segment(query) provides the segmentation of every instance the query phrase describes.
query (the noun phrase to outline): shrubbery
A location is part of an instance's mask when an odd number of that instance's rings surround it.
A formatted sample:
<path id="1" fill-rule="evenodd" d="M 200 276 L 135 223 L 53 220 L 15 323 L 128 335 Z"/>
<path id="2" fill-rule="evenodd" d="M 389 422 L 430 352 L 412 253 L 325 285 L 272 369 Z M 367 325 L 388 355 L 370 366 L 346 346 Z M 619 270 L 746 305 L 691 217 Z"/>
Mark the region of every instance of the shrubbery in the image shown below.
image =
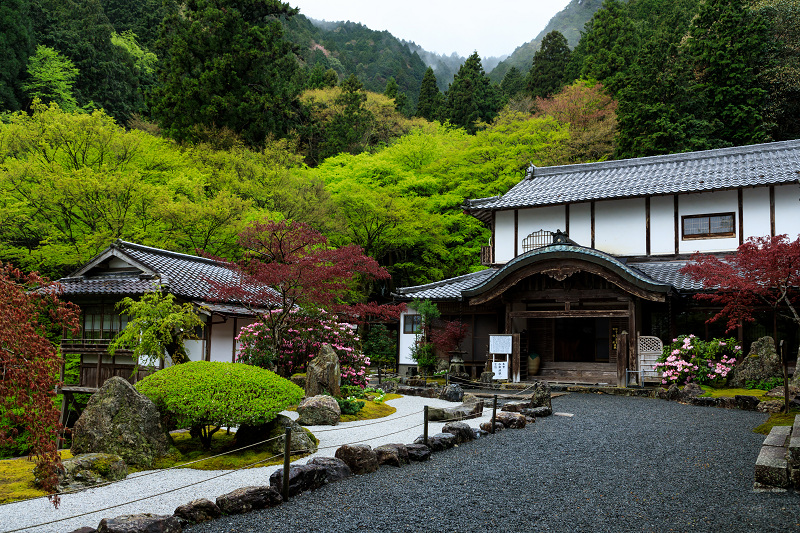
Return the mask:
<path id="1" fill-rule="evenodd" d="M 694 335 L 681 335 L 670 344 L 664 347 L 663 354 L 655 365 L 655 370 L 662 372 L 662 384 L 676 384 L 681 385 L 691 382 L 703 384 L 725 379 L 736 361 L 742 354 L 741 348 L 733 338 L 720 339 L 716 338 L 709 341 L 702 341 Z"/>
<path id="2" fill-rule="evenodd" d="M 193 435 L 198 436 L 206 449 L 210 447 L 212 435 L 222 426 L 258 425 L 267 423 L 287 407 L 300 401 L 304 395 L 303 389 L 270 371 L 253 366 L 231 363 L 199 361 L 172 366 L 151 375 L 136 384 L 136 388 L 153 401 L 162 413 L 174 417 L 179 427 L 190 428 Z"/>

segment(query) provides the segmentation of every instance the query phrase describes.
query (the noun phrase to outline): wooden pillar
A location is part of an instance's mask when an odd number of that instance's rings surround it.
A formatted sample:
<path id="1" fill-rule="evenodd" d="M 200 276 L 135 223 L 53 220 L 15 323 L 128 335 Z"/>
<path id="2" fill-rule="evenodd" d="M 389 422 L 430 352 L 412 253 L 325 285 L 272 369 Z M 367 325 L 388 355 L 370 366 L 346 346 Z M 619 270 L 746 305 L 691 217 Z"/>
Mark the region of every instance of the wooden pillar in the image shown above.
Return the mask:
<path id="1" fill-rule="evenodd" d="M 232 346 L 232 362 L 236 363 L 236 340 L 238 328 L 238 318 L 234 317 L 233 325 Z"/>
<path id="2" fill-rule="evenodd" d="M 520 353 L 521 349 L 520 344 L 520 334 L 516 333 L 512 335 L 512 350 L 510 370 L 509 379 L 516 383 L 521 381 L 521 368 Z"/>
<path id="3" fill-rule="evenodd" d="M 212 328 L 213 324 L 213 313 L 209 317 L 206 329 L 206 341 L 205 352 L 204 356 L 206 361 L 210 361 L 211 351 Z"/>
<path id="4" fill-rule="evenodd" d="M 628 333 L 624 331 L 617 336 L 617 386 L 623 388 L 625 387 L 625 379 L 628 360 Z"/>
<path id="5" fill-rule="evenodd" d="M 628 319 L 628 352 L 629 356 L 628 365 L 628 369 L 633 370 L 638 370 L 638 360 L 636 318 L 636 309 L 635 302 L 632 300 L 628 302 L 628 310 L 629 314 Z"/>

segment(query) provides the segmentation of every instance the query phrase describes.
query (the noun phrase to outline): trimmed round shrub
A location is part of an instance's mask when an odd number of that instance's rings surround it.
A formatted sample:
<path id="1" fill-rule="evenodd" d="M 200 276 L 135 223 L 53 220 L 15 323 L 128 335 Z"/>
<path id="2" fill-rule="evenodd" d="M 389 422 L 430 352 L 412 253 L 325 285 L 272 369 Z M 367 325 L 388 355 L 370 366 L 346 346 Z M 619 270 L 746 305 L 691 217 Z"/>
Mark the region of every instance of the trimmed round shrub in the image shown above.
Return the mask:
<path id="1" fill-rule="evenodd" d="M 289 406 L 298 403 L 304 396 L 303 389 L 270 371 L 247 364 L 199 361 L 175 365 L 154 373 L 136 384 L 136 388 L 154 402 L 162 414 L 168 414 L 176 420 L 178 427 L 190 429 L 193 436 L 199 437 L 205 448 L 210 448 L 212 435 L 221 427 L 266 424 Z"/>

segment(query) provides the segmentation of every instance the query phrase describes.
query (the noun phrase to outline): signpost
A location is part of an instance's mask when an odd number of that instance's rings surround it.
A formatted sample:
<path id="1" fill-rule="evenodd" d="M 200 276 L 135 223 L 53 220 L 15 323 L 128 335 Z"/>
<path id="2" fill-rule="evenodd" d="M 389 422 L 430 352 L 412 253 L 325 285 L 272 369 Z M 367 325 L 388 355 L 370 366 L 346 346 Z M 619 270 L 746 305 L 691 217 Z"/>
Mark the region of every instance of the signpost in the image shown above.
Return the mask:
<path id="1" fill-rule="evenodd" d="M 492 363 L 493 379 L 498 380 L 502 379 L 514 382 L 518 382 L 521 380 L 519 354 L 520 350 L 519 343 L 519 334 L 495 334 L 489 336 L 489 353 Z"/>

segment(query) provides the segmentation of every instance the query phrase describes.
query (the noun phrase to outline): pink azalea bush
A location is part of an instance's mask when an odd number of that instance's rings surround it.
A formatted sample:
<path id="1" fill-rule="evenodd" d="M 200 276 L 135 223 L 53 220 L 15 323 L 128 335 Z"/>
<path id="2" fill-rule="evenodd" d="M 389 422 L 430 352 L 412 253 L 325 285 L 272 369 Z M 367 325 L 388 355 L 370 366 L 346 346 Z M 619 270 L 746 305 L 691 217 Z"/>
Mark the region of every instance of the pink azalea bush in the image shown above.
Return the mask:
<path id="1" fill-rule="evenodd" d="M 703 384 L 724 380 L 733 369 L 735 363 L 742 353 L 741 346 L 737 345 L 735 339 L 731 338 L 722 339 L 716 338 L 709 341 L 702 341 L 694 335 L 681 335 L 670 344 L 664 347 L 663 355 L 654 366 L 656 371 L 662 371 L 662 384 L 669 385 L 673 384 L 682 385 L 692 382 Z"/>
<path id="2" fill-rule="evenodd" d="M 300 372 L 305 372 L 307 365 L 319 351 L 321 346 L 327 342 L 336 352 L 339 358 L 343 385 L 352 385 L 364 388 L 367 384 L 367 371 L 370 361 L 360 350 L 360 341 L 355 325 L 339 322 L 323 311 L 313 311 L 297 309 L 290 312 L 281 332 L 275 332 L 268 319 L 250 324 L 242 328 L 236 339 L 239 345 L 237 361 L 275 370 L 279 375 L 288 376 Z M 279 309 L 270 313 L 280 313 Z"/>

